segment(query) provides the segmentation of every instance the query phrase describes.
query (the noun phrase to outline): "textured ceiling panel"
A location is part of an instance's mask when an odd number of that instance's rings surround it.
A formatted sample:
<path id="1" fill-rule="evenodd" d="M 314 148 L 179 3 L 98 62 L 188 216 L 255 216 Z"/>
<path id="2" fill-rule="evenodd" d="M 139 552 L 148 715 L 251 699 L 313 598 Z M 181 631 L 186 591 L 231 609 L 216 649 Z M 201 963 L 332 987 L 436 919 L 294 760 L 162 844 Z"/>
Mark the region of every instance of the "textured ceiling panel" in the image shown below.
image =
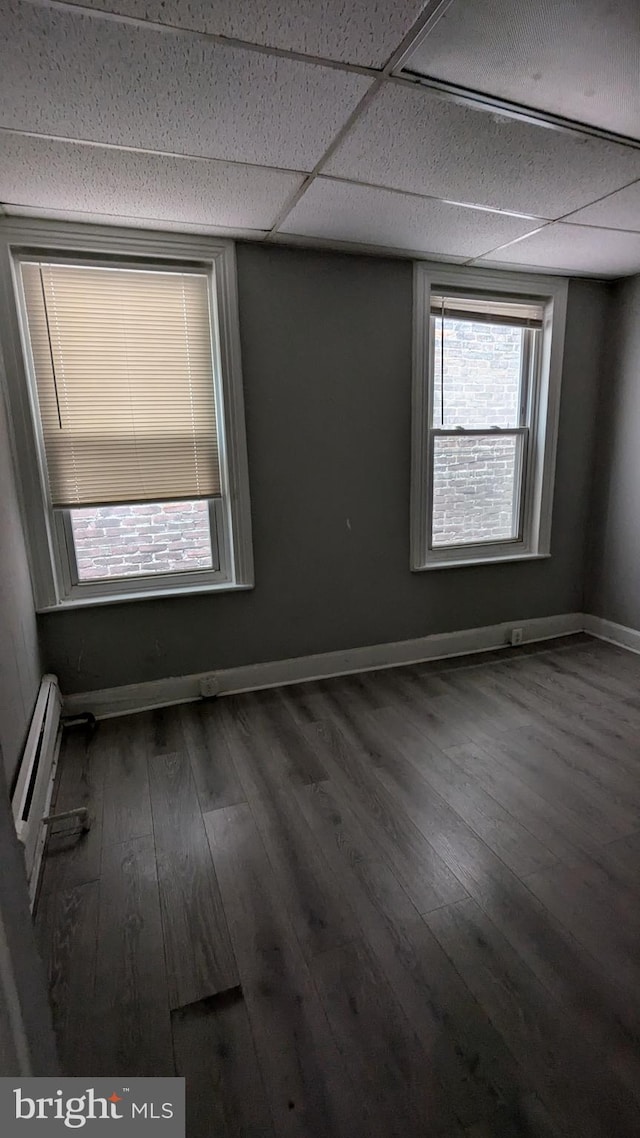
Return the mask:
<path id="1" fill-rule="evenodd" d="M 580 210 L 566 219 L 570 224 L 579 223 L 640 232 L 640 182 L 636 182 L 602 200 Z"/>
<path id="2" fill-rule="evenodd" d="M 162 233 L 173 232 L 237 238 L 242 237 L 255 240 L 260 234 L 258 230 L 193 223 L 182 221 L 174 221 L 122 216 L 97 212 L 80 213 L 76 211 L 23 206 L 9 206 L 5 208 L 0 207 L 0 216 L 78 223 L 155 231 Z M 266 230 L 261 234 L 266 237 Z"/>
<path id="3" fill-rule="evenodd" d="M 327 173 L 467 203 L 517 211 L 553 219 L 578 208 L 640 176 L 640 150 L 566 132 L 548 129 L 439 98 L 424 89 L 389 83 L 370 102 L 325 167 Z"/>
<path id="4" fill-rule="evenodd" d="M 508 247 L 488 255 L 481 261 L 502 265 L 544 268 L 602 276 L 619 276 L 640 272 L 640 234 L 583 227 L 559 223 L 550 226 Z"/>
<path id="5" fill-rule="evenodd" d="M 21 136 L 0 131 L 0 201 L 36 207 L 188 222 L 218 226 L 265 229 L 270 227 L 290 196 L 301 183 L 303 176 L 281 171 L 226 163 L 129 152 Z"/>
<path id="6" fill-rule="evenodd" d="M 539 222 L 490 212 L 466 208 L 389 191 L 319 178 L 310 186 L 281 227 L 282 232 L 441 254 L 467 258 L 474 257 L 535 228 Z"/>
<path id="7" fill-rule="evenodd" d="M 212 5 L 211 0 L 84 0 L 85 4 L 94 8 L 205 32 L 231 37 L 266 46 L 280 48 L 366 66 L 383 66 L 416 20 L 425 4 L 425 0 L 325 0 L 217 0 Z"/>
<path id="8" fill-rule="evenodd" d="M 410 249 L 388 245 L 383 246 L 359 242 L 353 240 L 341 241 L 334 238 L 327 238 L 287 233 L 279 230 L 269 235 L 268 240 L 269 244 L 273 243 L 288 247 L 294 247 L 321 250 L 330 250 L 371 255 L 396 259 L 400 258 L 409 260 L 416 257 L 424 259 L 422 250 Z M 440 263 L 462 265 L 466 263 L 468 259 L 464 257 L 438 253 L 429 253 L 428 259 Z"/>
<path id="9" fill-rule="evenodd" d="M 27 4 L 5 3 L 0 41 L 0 125 L 54 135 L 302 170 L 311 169 L 371 83 L 368 78 L 318 66 L 224 47 L 215 43 Z"/>
<path id="10" fill-rule="evenodd" d="M 512 0 L 455 0 L 405 65 L 406 69 L 633 137 L 640 137 L 640 5 L 637 0 L 527 0 L 526 4 Z"/>

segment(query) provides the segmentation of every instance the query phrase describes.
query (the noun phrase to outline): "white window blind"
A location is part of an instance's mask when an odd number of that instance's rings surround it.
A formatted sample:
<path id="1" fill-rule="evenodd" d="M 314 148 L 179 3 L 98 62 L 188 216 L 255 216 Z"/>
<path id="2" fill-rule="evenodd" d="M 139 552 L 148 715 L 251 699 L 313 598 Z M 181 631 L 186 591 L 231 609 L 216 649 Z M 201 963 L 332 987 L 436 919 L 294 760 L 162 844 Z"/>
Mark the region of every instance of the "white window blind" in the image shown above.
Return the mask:
<path id="1" fill-rule="evenodd" d="M 544 313 L 544 304 L 540 301 L 524 299 L 517 301 L 500 297 L 496 298 L 468 293 L 457 295 L 455 293 L 447 295 L 431 293 L 430 304 L 432 315 L 451 320 L 465 320 L 479 323 L 536 328 L 542 328 Z"/>
<path id="2" fill-rule="evenodd" d="M 221 493 L 211 341 L 208 282 L 206 272 L 183 272 L 57 264 L 23 261 L 21 270 L 52 504 L 59 507 L 217 497 Z"/>

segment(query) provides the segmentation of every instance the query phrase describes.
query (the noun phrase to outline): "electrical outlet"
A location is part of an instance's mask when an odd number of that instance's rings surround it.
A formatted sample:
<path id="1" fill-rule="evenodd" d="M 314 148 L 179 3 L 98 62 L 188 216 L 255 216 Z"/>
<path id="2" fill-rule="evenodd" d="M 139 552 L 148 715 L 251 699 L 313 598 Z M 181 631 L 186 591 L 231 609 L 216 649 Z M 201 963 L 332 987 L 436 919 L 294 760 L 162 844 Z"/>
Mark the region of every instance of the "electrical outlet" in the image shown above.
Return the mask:
<path id="1" fill-rule="evenodd" d="M 214 696 L 218 694 L 220 690 L 220 683 L 217 674 L 213 673 L 210 675 L 202 678 L 199 685 L 200 695 L 205 698 Z"/>
<path id="2" fill-rule="evenodd" d="M 520 627 L 516 627 L 511 630 L 510 642 L 512 646 L 517 646 L 522 644 L 523 640 L 523 629 Z"/>

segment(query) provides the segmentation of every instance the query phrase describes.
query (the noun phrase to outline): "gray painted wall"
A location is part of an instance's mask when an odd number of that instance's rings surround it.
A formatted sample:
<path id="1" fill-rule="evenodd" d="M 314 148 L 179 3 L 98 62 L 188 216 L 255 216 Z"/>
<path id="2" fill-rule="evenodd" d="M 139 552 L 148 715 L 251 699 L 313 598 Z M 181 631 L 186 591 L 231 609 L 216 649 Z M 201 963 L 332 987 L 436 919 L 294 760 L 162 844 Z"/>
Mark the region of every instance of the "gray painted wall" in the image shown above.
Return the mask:
<path id="1" fill-rule="evenodd" d="M 0 392 L 0 749 L 8 782 L 11 783 L 24 744 L 36 697 L 41 675 L 36 624 L 28 565 L 12 466 L 5 408 Z"/>
<path id="2" fill-rule="evenodd" d="M 72 692 L 395 640 L 498 622 L 582 610 L 583 570 L 600 355 L 607 287 L 577 280 L 570 287 L 551 559 L 538 562 L 413 573 L 409 571 L 409 518 L 412 267 L 410 262 L 239 244 L 238 257 L 241 327 L 257 587 L 251 592 L 141 602 L 42 615 L 39 620 L 46 666 L 59 675 L 64 692 Z"/>
<path id="3" fill-rule="evenodd" d="M 594 487 L 589 564 L 586 595 L 587 611 L 618 623 L 640 630 L 640 276 L 617 283 L 612 291 L 606 361 L 599 412 L 600 442 Z"/>
<path id="4" fill-rule="evenodd" d="M 37 1074 L 55 1075 L 57 1067 L 44 972 L 37 952 L 30 913 L 23 854 L 17 839 L 9 802 L 9 788 L 21 755 L 39 685 L 41 672 L 31 587 L 12 465 L 4 404 L 0 393 L 0 759 L 0 983 L 0 1075 Z"/>
<path id="5" fill-rule="evenodd" d="M 58 1070 L 44 968 L 38 954 L 31 917 L 22 849 L 18 843 L 10 807 L 4 771 L 0 765 L 0 934 L 0 1075 L 56 1075 Z"/>

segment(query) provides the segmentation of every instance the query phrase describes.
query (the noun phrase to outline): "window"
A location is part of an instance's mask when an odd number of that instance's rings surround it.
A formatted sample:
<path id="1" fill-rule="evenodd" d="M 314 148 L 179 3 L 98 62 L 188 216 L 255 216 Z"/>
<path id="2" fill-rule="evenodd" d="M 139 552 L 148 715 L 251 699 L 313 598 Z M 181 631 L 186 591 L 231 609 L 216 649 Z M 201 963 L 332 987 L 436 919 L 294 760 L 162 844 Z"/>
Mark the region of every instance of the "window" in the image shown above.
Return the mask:
<path id="1" fill-rule="evenodd" d="M 39 485 L 40 524 L 32 525 L 36 562 L 35 583 L 40 608 L 214 588 L 246 587 L 252 584 L 249 513 L 233 283 L 233 246 L 215 247 L 205 259 L 202 247 L 189 246 L 190 258 L 131 256 L 136 240 L 130 236 L 121 257 L 98 247 L 88 255 L 53 247 L 44 251 L 13 247 L 13 271 L 29 400 L 33 446 Z"/>
<path id="2" fill-rule="evenodd" d="M 431 270 L 428 266 L 416 265 L 415 302 L 414 442 L 412 498 L 412 568 L 417 569 L 548 555 L 567 283 L 561 280 L 451 269 Z"/>

